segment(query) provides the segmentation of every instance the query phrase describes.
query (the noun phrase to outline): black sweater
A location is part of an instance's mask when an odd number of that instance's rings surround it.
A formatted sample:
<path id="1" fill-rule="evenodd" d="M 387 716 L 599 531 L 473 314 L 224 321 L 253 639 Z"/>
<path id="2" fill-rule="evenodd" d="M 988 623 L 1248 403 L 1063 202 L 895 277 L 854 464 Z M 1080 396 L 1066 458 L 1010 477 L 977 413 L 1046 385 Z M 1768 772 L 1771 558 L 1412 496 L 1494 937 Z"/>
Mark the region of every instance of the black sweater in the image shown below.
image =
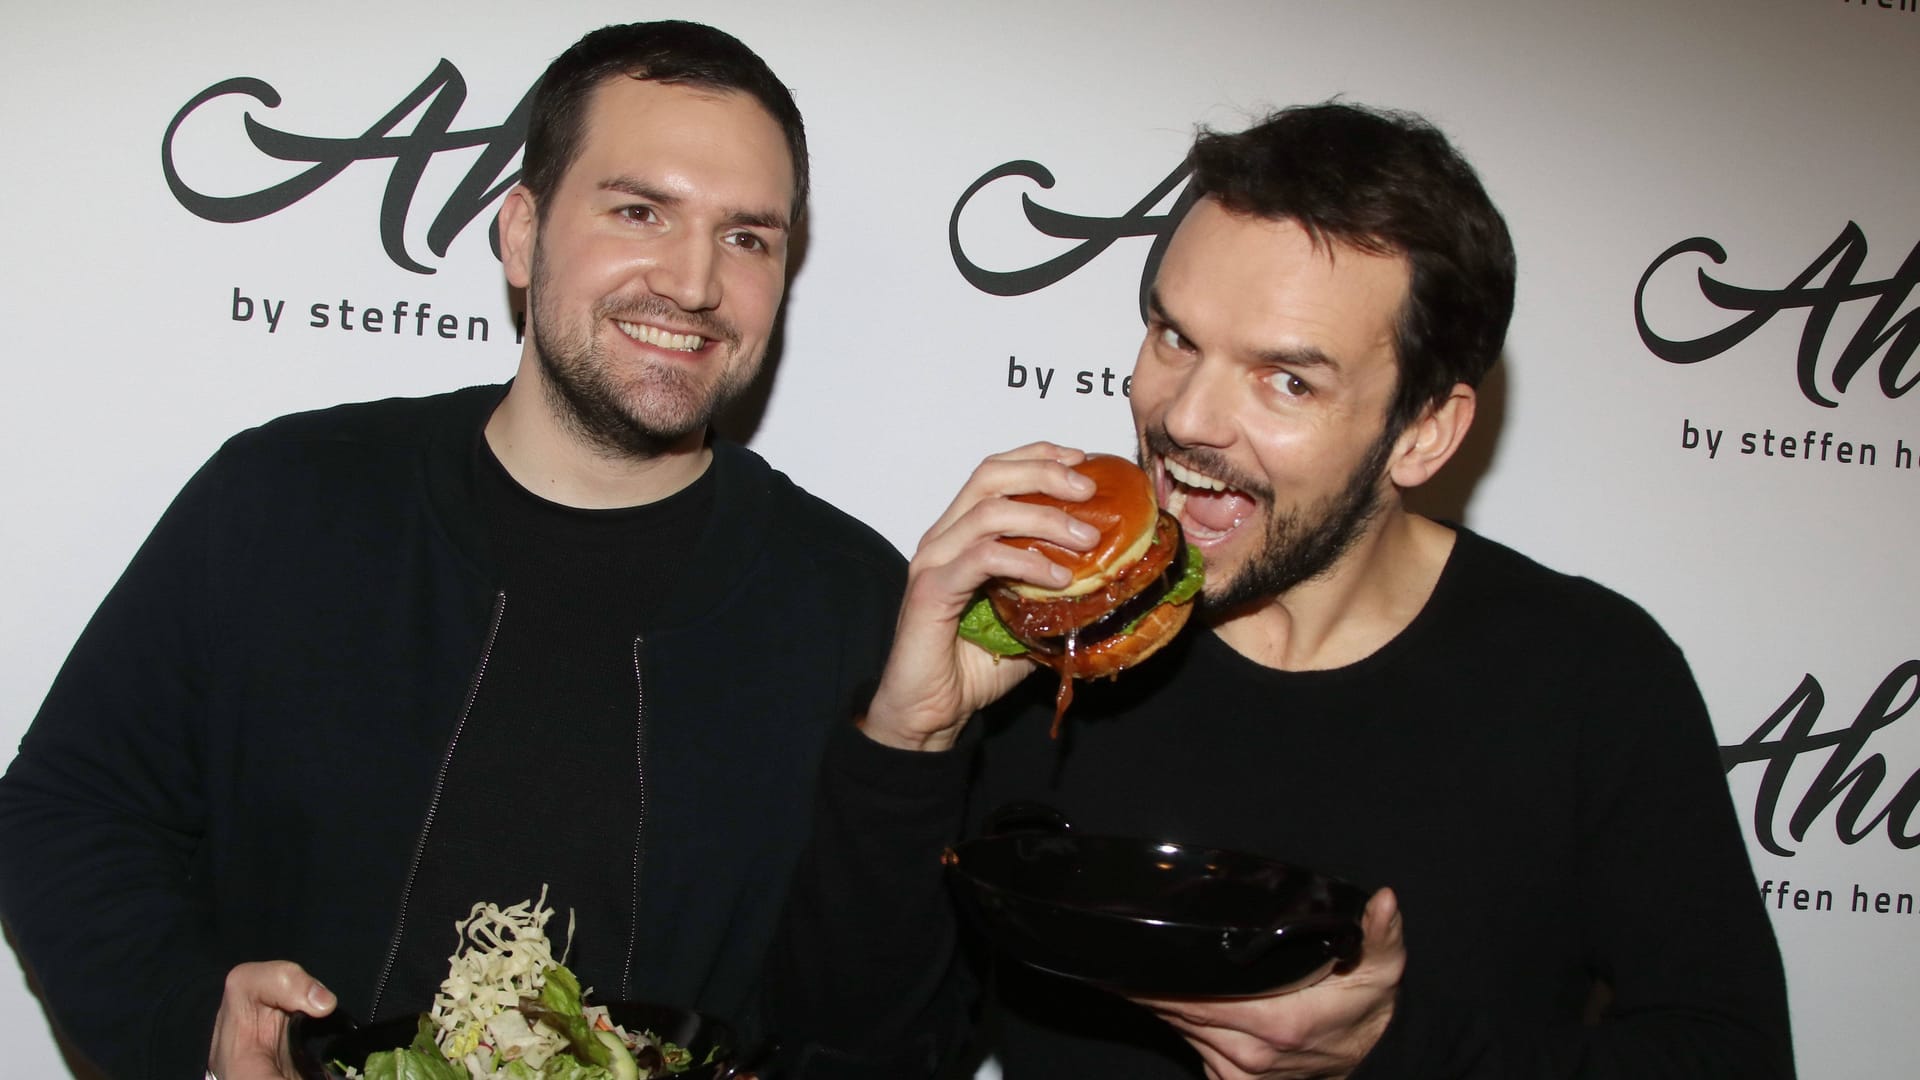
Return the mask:
<path id="1" fill-rule="evenodd" d="M 500 588 L 473 498 L 474 442 L 503 390 L 489 386 L 428 399 L 388 401 L 285 418 L 232 439 L 182 491 L 76 644 L 0 787 L 0 908 L 55 1017 L 85 1052 L 116 1077 L 199 1076 L 226 969 L 243 960 L 293 958 L 335 990 L 344 1009 L 366 1020 L 387 958 L 407 922 L 406 889 L 439 771 L 496 621 L 515 610 Z M 801 845 L 821 746 L 881 665 L 904 572 L 900 557 L 882 538 L 805 493 L 742 447 L 716 445 L 714 512 L 636 646 L 646 728 L 646 819 L 631 982 L 598 988 L 600 1000 L 659 1000 L 746 1019 Z M 474 866 L 474 899 L 513 900 L 491 894 L 488 867 Z M 623 793 L 580 792 L 581 814 Z M 632 837 L 609 837 L 616 858 L 634 849 Z"/>
<path id="2" fill-rule="evenodd" d="M 1703 704 L 1680 652 L 1641 609 L 1590 582 L 1556 574 L 1464 530 L 1433 596 L 1414 623 L 1374 655 L 1339 670 L 1283 673 L 1251 663 L 1202 630 L 1117 681 L 1081 685 L 1058 744 L 1047 739 L 1053 684 L 1036 677 L 986 717 L 972 790 L 974 817 L 1013 800 L 1038 800 L 1062 809 L 1078 831 L 1154 838 L 1267 853 L 1398 892 L 1409 959 L 1392 1025 L 1356 1078 L 1726 1077 L 1741 1080 L 1792 1075 L 1786 1000 L 1777 946 L 1756 892 Z M 1168 1027 L 1121 999 L 1009 965 L 999 972 L 995 1050 L 1009 1080 L 1123 1076 L 1133 1080 L 1201 1076 L 1198 1060 Z M 897 885 L 878 883 L 872 827 L 823 831 L 812 864 L 849 866 L 831 853 L 844 846 L 869 868 L 858 892 L 925 899 L 942 828 L 954 823 L 968 763 L 951 755 L 913 755 L 840 739 L 828 759 L 827 821 L 921 821 L 926 832 L 892 838 Z M 911 962 L 924 972 L 952 945 L 943 905 L 865 916 L 934 927 Z M 910 970 L 890 984 L 919 995 L 924 1017 L 952 1007 Z M 1611 986 L 1611 1002 L 1598 1025 L 1582 1024 L 1595 981 Z M 887 960 L 874 957 L 869 985 L 886 985 Z M 806 879 L 808 891 L 834 889 L 824 870 Z"/>

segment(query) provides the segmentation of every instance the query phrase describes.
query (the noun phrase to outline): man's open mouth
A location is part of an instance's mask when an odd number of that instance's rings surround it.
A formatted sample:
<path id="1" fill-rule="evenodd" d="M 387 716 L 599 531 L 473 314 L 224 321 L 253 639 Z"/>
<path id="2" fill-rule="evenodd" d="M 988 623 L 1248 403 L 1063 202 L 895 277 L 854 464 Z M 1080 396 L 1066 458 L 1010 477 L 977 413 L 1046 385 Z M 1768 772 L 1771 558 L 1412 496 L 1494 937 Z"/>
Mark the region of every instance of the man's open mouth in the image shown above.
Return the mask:
<path id="1" fill-rule="evenodd" d="M 1189 540 L 1203 547 L 1223 539 L 1253 515 L 1256 503 L 1252 495 L 1232 487 L 1223 480 L 1164 456 L 1157 460 L 1161 480 L 1159 494 L 1163 508 L 1180 520 Z"/>

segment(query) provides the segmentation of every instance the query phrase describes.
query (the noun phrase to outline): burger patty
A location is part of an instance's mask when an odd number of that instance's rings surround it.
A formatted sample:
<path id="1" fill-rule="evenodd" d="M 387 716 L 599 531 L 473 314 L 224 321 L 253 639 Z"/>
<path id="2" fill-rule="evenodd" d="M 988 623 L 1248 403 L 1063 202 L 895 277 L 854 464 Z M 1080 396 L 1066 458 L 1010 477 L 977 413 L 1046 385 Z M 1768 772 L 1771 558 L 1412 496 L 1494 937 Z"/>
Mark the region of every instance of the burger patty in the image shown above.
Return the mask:
<path id="1" fill-rule="evenodd" d="M 1072 632 L 1076 649 L 1084 650 L 1092 648 L 1113 637 L 1157 606 L 1179 581 L 1178 565 L 1171 564 L 1150 587 L 1095 621 Z M 1029 648 L 1040 656 L 1060 656 L 1068 651 L 1067 634 L 1029 640 Z"/>
<path id="2" fill-rule="evenodd" d="M 1105 586 L 1083 595 L 1043 600 L 1026 599 L 1001 586 L 990 589 L 988 595 L 996 614 L 1016 638 L 1038 653 L 1062 652 L 1066 635 L 1075 631 L 1077 643 L 1089 643 L 1114 634 L 1153 607 L 1176 582 L 1182 538 L 1177 520 L 1162 510 L 1157 517 L 1153 541 L 1141 559 L 1119 571 Z"/>

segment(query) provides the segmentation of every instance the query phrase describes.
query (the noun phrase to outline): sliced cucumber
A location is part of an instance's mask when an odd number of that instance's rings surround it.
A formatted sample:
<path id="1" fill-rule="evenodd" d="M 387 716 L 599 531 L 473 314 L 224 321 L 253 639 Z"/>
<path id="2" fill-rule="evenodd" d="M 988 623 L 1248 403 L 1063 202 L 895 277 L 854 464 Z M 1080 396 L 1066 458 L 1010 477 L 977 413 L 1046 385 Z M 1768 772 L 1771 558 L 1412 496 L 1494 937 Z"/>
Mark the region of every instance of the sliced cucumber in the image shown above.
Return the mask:
<path id="1" fill-rule="evenodd" d="M 611 1031 L 598 1030 L 594 1032 L 595 1038 L 608 1048 L 608 1066 L 615 1080 L 639 1080 L 639 1072 L 636 1060 L 619 1037 Z"/>

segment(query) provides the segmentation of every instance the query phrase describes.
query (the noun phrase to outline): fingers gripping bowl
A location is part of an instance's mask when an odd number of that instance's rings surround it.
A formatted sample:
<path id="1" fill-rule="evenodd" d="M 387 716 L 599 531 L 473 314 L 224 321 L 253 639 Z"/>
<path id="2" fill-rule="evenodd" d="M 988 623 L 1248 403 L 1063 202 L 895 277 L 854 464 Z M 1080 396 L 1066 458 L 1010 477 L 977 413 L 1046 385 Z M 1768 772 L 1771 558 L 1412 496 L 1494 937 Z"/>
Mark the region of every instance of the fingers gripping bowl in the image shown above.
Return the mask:
<path id="1" fill-rule="evenodd" d="M 960 635 L 999 656 L 1025 656 L 1060 673 L 1055 726 L 1071 698 L 1071 680 L 1112 676 L 1145 660 L 1177 635 L 1187 622 L 1205 576 L 1198 550 L 1184 542 L 1178 521 L 1158 506 L 1150 478 L 1130 461 L 1113 455 L 1091 455 L 1074 469 L 1095 482 L 1095 494 L 1078 503 L 1038 494 L 1014 496 L 1019 501 L 1058 508 L 1099 530 L 1099 540 L 1085 553 L 1034 538 L 1009 536 L 1000 542 L 1039 553 L 1070 571 L 1072 578 L 1063 588 L 1046 588 L 1009 580 L 991 581 L 961 621 Z"/>

